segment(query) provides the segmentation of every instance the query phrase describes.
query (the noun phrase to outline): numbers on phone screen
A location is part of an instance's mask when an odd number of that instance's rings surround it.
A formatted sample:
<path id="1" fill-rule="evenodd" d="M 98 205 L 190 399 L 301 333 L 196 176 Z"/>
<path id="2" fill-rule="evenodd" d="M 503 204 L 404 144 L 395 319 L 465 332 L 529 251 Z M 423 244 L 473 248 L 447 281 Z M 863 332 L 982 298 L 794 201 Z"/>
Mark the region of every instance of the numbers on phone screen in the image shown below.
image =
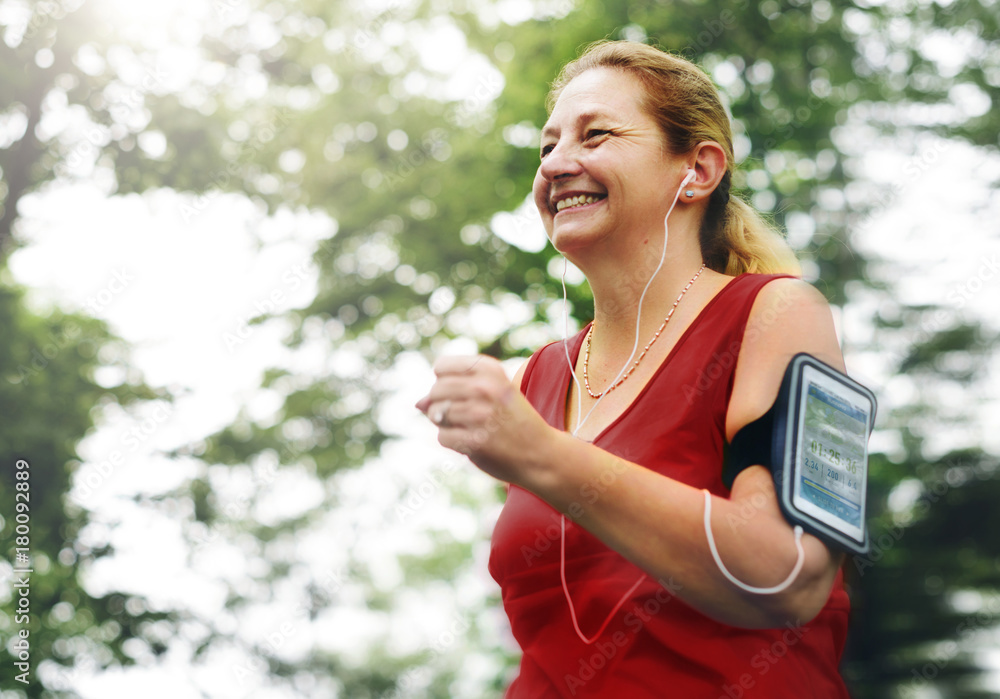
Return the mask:
<path id="1" fill-rule="evenodd" d="M 821 475 L 824 471 L 824 465 L 818 459 L 824 460 L 827 464 L 825 468 L 826 478 L 835 482 L 843 483 L 852 490 L 858 490 L 858 481 L 848 476 L 858 474 L 859 460 L 841 454 L 838 449 L 828 447 L 814 439 L 809 441 L 809 452 L 819 458 L 811 458 L 808 454 L 804 458 L 804 465 L 813 473 Z"/>

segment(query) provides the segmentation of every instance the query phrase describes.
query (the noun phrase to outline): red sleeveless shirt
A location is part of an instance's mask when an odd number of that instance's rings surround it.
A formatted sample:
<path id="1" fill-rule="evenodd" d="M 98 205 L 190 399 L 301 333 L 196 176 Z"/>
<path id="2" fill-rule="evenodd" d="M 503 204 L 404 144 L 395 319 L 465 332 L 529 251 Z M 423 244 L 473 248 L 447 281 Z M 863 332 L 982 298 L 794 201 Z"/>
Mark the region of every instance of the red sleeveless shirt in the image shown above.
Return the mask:
<path id="1" fill-rule="evenodd" d="M 839 573 L 827 604 L 816 618 L 804 626 L 761 630 L 736 628 L 710 619 L 676 598 L 673 580 L 644 579 L 593 644 L 585 644 L 575 633 L 560 579 L 560 513 L 527 490 L 513 486 L 493 532 L 489 571 L 499 584 L 512 631 L 523 652 L 519 674 L 507 690 L 506 699 L 578 697 L 712 699 L 843 699 L 849 696 L 837 669 L 847 633 L 849 602 Z M 718 496 L 730 496 L 721 479 L 726 412 L 733 385 L 734 371 L 750 309 L 761 287 L 779 275 L 744 274 L 731 281 L 703 309 L 632 404 L 594 440 L 594 444 L 629 461 Z M 617 603 L 643 572 L 581 527 L 566 520 L 566 581 L 583 635 L 594 635 Z M 564 430 L 566 397 L 572 379 L 562 341 L 544 346 L 528 360 L 520 390 L 551 426 Z M 600 497 L 600 482 L 580 489 L 582 506 Z M 569 340 L 569 355 L 575 364 L 587 328 Z"/>

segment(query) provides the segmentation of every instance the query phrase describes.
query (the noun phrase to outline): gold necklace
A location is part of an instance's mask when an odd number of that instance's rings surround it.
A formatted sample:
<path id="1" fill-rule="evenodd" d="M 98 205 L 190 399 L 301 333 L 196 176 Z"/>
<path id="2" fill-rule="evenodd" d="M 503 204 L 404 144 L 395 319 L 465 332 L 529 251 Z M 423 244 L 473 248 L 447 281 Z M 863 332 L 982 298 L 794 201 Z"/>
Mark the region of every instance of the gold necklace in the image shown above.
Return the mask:
<path id="1" fill-rule="evenodd" d="M 583 366 L 584 383 L 587 391 L 591 398 L 597 399 L 610 392 L 626 380 L 634 371 L 653 344 L 663 331 L 670 320 L 677 306 L 696 280 L 707 266 L 703 265 L 683 289 L 673 304 L 665 319 L 658 330 L 639 356 L 623 376 L 605 390 L 597 394 L 593 393 L 589 384 L 588 373 L 589 356 L 591 345 L 591 339 L 596 322 L 591 324 L 585 340 L 585 352 Z"/>

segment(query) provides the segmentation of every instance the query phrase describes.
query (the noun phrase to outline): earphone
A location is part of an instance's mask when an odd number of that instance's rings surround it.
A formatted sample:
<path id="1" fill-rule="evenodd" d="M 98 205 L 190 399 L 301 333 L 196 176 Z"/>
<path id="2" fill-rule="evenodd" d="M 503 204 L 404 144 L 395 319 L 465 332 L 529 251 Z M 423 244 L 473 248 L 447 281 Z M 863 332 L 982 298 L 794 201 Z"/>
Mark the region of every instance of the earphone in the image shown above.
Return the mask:
<path id="1" fill-rule="evenodd" d="M 693 180 L 695 178 L 696 174 L 693 169 L 689 169 L 687 174 L 681 184 L 681 188 L 682 187 Z M 690 199 L 695 196 L 695 192 L 689 189 L 685 191 L 685 196 Z"/>
<path id="2" fill-rule="evenodd" d="M 724 566 L 716 546 L 711 528 L 711 494 L 705 489 L 704 525 L 711 553 L 718 567 L 728 580 L 745 591 L 755 594 L 776 594 L 788 588 L 797 577 L 804 563 L 804 551 L 801 541 L 803 532 L 801 527 L 795 527 L 795 543 L 798 554 L 797 561 L 790 575 L 779 585 L 767 588 L 749 586 L 739 580 Z M 595 634 L 589 640 L 581 631 L 567 584 L 565 570 L 565 542 L 566 516 L 561 514 L 560 576 L 564 593 L 570 612 L 574 630 L 583 643 L 589 645 L 598 639 L 612 619 L 648 575 L 643 574 L 625 593 L 614 606 Z M 696 172 L 689 168 L 675 194 L 664 220 L 664 238 L 660 261 L 646 285 L 640 297 L 637 312 L 635 344 L 632 353 L 612 383 L 614 384 L 628 368 L 638 348 L 642 303 L 649 288 L 664 263 L 669 233 L 668 220 L 685 186 L 696 178 Z M 576 435 L 607 393 L 603 393 L 582 419 L 582 388 L 576 374 L 568 349 L 568 305 L 565 279 L 569 261 L 564 258 L 564 268 L 562 276 L 562 283 L 565 319 L 563 345 L 570 372 L 577 389 L 577 423 L 571 434 Z M 686 195 L 693 198 L 693 193 L 689 190 Z"/>
<path id="3" fill-rule="evenodd" d="M 665 258 L 669 234 L 668 225 L 668 219 L 677 203 L 683 187 L 696 177 L 696 172 L 690 168 L 678 187 L 671 204 L 664 219 L 664 239 L 660 259 L 656 268 L 644 288 L 638 304 L 634 347 L 631 354 L 611 383 L 613 385 L 629 367 L 633 357 L 638 350 L 640 340 L 639 335 L 642 306 L 646 293 L 663 265 Z M 564 259 L 564 267 L 562 277 L 562 285 L 564 308 L 564 334 L 563 343 L 566 359 L 577 388 L 578 408 L 577 412 L 578 422 L 572 433 L 574 437 L 579 430 L 603 399 L 603 394 L 581 420 L 579 416 L 582 414 L 582 389 L 576 375 L 568 348 L 568 323 L 569 319 L 567 293 L 565 279 L 568 268 L 568 260 Z"/>
<path id="4" fill-rule="evenodd" d="M 738 587 L 748 592 L 761 595 L 776 594 L 785 590 L 793 583 L 804 565 L 805 553 L 801 541 L 804 531 L 801 525 L 794 526 L 795 543 L 797 550 L 797 558 L 796 563 L 788 577 L 781 583 L 772 587 L 758 587 L 747 585 L 735 577 L 725 566 L 718 551 L 711 528 L 711 495 L 708 490 L 702 489 L 705 497 L 704 514 L 704 525 L 711 554 L 719 569 L 729 581 Z"/>
<path id="5" fill-rule="evenodd" d="M 574 629 L 581 640 L 588 645 L 592 644 L 603 632 L 614 616 L 648 575 L 643 574 L 625 593 L 615 605 L 595 634 L 589 640 L 580 629 L 566 580 L 565 569 L 565 534 L 566 520 L 565 515 L 561 515 L 560 576 L 565 597 L 569 608 Z M 668 239 L 668 219 L 676 204 L 685 185 L 694 179 L 697 173 L 690 168 L 678 187 L 664 220 L 664 240 L 659 262 L 641 294 L 637 310 L 635 343 L 631 354 L 613 381 L 612 386 L 628 368 L 638 349 L 642 306 L 646 293 L 662 267 L 665 259 Z M 568 325 L 569 319 L 567 293 L 565 279 L 568 267 L 568 261 L 565 257 L 562 281 L 564 308 L 564 336 L 563 343 L 566 359 L 574 382 L 577 388 L 577 424 L 571 433 L 575 437 L 582 426 L 607 394 L 603 393 L 582 419 L 582 388 L 576 374 L 568 349 Z"/>

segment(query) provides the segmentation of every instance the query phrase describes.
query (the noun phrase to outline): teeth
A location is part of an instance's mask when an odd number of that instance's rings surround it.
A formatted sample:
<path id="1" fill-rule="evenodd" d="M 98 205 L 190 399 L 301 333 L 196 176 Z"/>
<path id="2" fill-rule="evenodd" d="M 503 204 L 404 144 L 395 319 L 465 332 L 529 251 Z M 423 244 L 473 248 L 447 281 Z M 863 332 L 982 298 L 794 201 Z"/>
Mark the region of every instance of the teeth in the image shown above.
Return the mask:
<path id="1" fill-rule="evenodd" d="M 592 195 L 578 195 L 580 196 L 571 197 L 563 199 L 557 202 L 556 206 L 557 212 L 562 211 L 566 209 L 593 203 L 599 200 L 599 198 Z"/>

